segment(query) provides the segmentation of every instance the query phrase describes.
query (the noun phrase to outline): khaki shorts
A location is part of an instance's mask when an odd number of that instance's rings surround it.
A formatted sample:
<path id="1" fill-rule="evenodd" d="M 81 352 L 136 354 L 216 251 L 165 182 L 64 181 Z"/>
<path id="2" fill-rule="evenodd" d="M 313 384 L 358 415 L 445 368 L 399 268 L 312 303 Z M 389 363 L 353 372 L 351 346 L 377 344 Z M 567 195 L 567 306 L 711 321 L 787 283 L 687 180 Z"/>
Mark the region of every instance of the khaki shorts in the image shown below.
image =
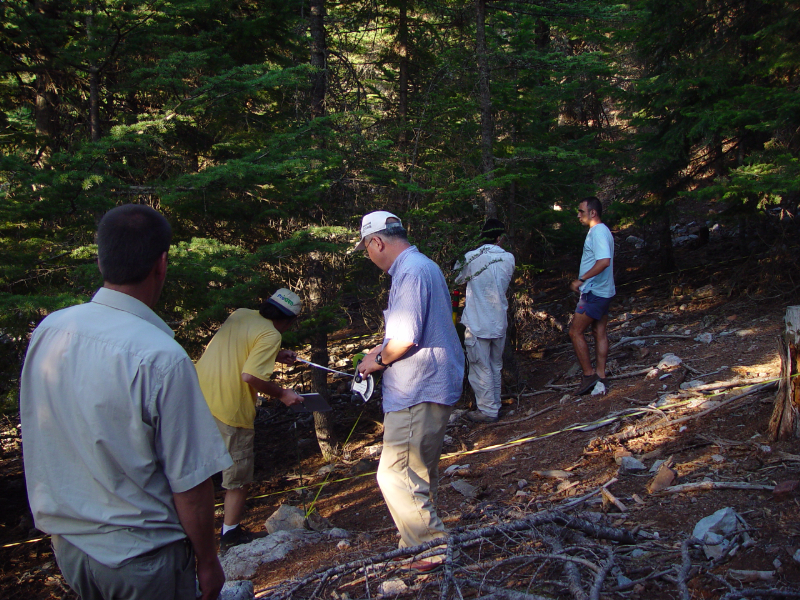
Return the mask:
<path id="1" fill-rule="evenodd" d="M 216 423 L 233 462 L 232 466 L 222 472 L 223 477 L 222 487 L 226 489 L 238 489 L 252 482 L 254 478 L 254 429 L 239 428 L 227 425 L 215 418 Z"/>

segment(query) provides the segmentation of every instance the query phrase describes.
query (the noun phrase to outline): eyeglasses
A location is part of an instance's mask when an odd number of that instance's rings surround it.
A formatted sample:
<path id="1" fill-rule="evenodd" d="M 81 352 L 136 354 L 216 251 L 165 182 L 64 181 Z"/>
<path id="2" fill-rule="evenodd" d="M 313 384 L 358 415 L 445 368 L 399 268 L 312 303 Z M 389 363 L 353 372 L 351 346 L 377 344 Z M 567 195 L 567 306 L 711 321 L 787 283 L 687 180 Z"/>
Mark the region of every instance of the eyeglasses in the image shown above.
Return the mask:
<path id="1" fill-rule="evenodd" d="M 369 256 L 368 253 L 368 248 L 370 244 L 375 238 L 376 237 L 373 237 L 369 239 L 369 240 L 365 245 L 363 251 L 363 252 L 365 256 Z"/>

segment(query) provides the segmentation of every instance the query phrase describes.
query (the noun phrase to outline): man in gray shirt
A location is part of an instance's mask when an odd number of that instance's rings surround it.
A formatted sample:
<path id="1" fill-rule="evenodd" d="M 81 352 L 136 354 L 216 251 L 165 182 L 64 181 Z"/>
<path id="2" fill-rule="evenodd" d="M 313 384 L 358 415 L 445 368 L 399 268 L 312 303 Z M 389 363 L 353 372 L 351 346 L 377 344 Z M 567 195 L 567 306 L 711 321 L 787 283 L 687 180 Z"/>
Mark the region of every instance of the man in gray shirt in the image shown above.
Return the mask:
<path id="1" fill-rule="evenodd" d="M 363 216 L 360 240 L 355 250 L 364 250 L 372 262 L 392 277 L 392 283 L 385 318 L 385 341 L 366 355 L 358 369 L 364 375 L 382 371 L 384 423 L 384 441 L 377 477 L 384 498 L 401 536 L 400 547 L 412 547 L 447 535 L 436 510 L 436 497 L 438 482 L 438 466 L 448 419 L 461 394 L 464 366 L 464 355 L 453 322 L 448 288 L 440 268 L 409 243 L 400 219 L 384 210 Z M 435 569 L 440 561 L 435 558 L 414 562 L 411 567 L 422 572 Z"/>
<path id="2" fill-rule="evenodd" d="M 196 576 L 205 600 L 216 600 L 225 578 L 215 549 L 213 474 L 233 464 L 201 392 L 193 362 L 173 338 L 172 330 L 152 311 L 160 296 L 166 276 L 171 229 L 164 216 L 143 205 L 123 205 L 108 212 L 100 222 L 97 235 L 99 267 L 105 283 L 90 302 L 58 311 L 45 318 L 32 335 L 22 373 L 20 399 L 25 471 L 28 495 L 36 527 L 52 535 L 53 550 L 65 579 L 83 600 L 146 600 L 158 599 L 195 600 Z"/>

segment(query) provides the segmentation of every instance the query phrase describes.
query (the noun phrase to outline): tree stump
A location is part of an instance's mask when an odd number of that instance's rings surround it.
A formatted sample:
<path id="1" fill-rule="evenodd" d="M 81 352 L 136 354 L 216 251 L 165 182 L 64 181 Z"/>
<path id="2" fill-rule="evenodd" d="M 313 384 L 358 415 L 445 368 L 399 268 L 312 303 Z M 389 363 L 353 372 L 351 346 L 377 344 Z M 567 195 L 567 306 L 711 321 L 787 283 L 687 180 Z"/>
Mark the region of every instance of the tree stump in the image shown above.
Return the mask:
<path id="1" fill-rule="evenodd" d="M 800 438 L 800 376 L 800 353 L 800 306 L 789 306 L 786 312 L 784 333 L 779 339 L 781 363 L 781 372 L 779 386 L 775 399 L 773 414 L 770 420 L 769 429 L 772 440 L 793 439 Z"/>

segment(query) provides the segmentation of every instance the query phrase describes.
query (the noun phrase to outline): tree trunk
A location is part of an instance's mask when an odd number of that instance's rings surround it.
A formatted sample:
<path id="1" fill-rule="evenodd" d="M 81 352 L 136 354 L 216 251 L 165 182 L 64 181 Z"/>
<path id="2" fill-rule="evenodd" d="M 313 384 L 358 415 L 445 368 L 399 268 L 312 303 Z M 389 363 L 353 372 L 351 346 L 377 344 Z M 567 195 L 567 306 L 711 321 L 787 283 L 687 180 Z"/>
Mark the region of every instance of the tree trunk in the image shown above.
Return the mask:
<path id="1" fill-rule="evenodd" d="M 659 265 L 662 272 L 670 272 L 675 270 L 675 264 L 672 241 L 671 223 L 666 198 L 662 197 L 659 200 L 660 214 L 657 218 L 657 227 L 659 243 Z"/>
<path id="2" fill-rule="evenodd" d="M 325 303 L 325 269 L 319 252 L 311 252 L 308 258 L 306 274 L 305 299 L 311 314 L 315 314 Z M 314 418 L 316 435 L 320 449 L 326 461 L 330 462 L 338 455 L 339 451 L 334 429 L 333 412 L 320 413 L 315 411 Z M 328 338 L 326 330 L 322 329 L 314 334 L 311 341 L 311 361 L 327 367 L 330 359 L 327 347 Z M 331 396 L 327 383 L 327 372 L 314 368 L 311 373 L 313 388 L 315 392 L 320 394 L 327 402 Z"/>
<path id="3" fill-rule="evenodd" d="M 99 141 L 100 137 L 99 96 L 99 70 L 96 64 L 92 62 L 89 66 L 89 84 L 90 88 L 89 101 L 89 121 L 90 137 L 93 142 Z M 87 39 L 90 43 L 93 39 L 93 15 L 95 7 L 92 3 L 90 7 L 92 14 L 86 16 Z"/>
<path id="4" fill-rule="evenodd" d="M 324 21 L 325 10 L 324 5 L 324 0 L 310 0 L 310 34 L 311 38 L 310 63 L 315 69 L 313 76 L 311 107 L 312 118 L 317 118 L 325 115 L 325 99 L 327 87 L 326 50 L 326 39 Z"/>
<path id="5" fill-rule="evenodd" d="M 779 339 L 781 362 L 781 377 L 778 391 L 776 395 L 773 412 L 769 425 L 769 432 L 772 440 L 795 439 L 800 438 L 800 419 L 798 415 L 800 410 L 800 353 L 800 306 L 791 306 L 787 308 L 785 319 L 785 332 Z"/>
<path id="6" fill-rule="evenodd" d="M 482 171 L 486 180 L 486 185 L 482 191 L 485 207 L 485 218 L 497 218 L 496 191 L 491 184 L 494 169 L 493 142 L 494 129 L 493 124 L 490 84 L 490 72 L 485 32 L 486 0 L 476 0 L 476 47 L 478 68 L 481 123 L 481 141 Z"/>
<path id="7" fill-rule="evenodd" d="M 399 57 L 399 71 L 398 110 L 400 123 L 399 142 L 402 147 L 408 142 L 408 127 L 407 123 L 408 113 L 408 70 L 409 66 L 408 45 L 408 4 L 407 0 L 400 0 L 400 6 L 398 30 L 397 45 L 397 50 Z"/>

